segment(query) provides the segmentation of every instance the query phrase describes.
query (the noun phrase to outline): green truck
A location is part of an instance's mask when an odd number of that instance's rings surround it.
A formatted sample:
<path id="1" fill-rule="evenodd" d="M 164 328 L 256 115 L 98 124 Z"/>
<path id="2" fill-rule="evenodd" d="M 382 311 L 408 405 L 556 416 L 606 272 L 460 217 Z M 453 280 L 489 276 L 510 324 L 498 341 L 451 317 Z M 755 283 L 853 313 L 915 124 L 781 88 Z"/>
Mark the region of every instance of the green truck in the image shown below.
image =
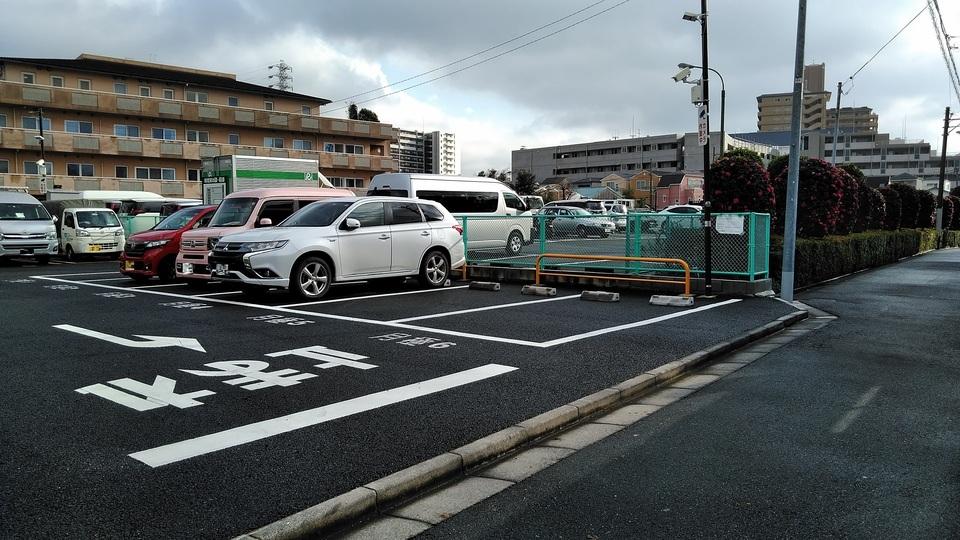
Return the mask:
<path id="1" fill-rule="evenodd" d="M 236 155 L 225 155 L 212 158 L 203 158 L 201 175 L 204 204 L 219 204 L 224 197 L 236 191 L 276 187 L 334 187 L 320 172 L 317 160 Z"/>

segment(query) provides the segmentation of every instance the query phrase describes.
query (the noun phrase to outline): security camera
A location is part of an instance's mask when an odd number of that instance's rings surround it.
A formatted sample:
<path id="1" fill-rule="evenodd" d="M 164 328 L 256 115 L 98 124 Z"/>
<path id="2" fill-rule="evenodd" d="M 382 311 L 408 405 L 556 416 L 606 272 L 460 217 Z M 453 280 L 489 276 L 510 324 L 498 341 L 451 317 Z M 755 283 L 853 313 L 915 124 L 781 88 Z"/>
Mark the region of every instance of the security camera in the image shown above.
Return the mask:
<path id="1" fill-rule="evenodd" d="M 681 82 L 686 80 L 689 76 L 691 72 L 691 69 L 687 67 L 684 67 L 672 77 L 675 82 Z"/>
<path id="2" fill-rule="evenodd" d="M 40 159 L 36 161 L 36 164 L 39 169 L 40 168 L 44 167 L 45 163 L 45 161 L 44 159 Z"/>
<path id="3" fill-rule="evenodd" d="M 689 12 L 685 12 L 683 16 L 682 17 L 683 20 L 692 21 L 699 21 L 701 17 L 701 14 L 698 14 Z"/>
<path id="4" fill-rule="evenodd" d="M 39 142 L 44 142 L 45 140 L 44 136 L 36 135 L 33 138 Z"/>

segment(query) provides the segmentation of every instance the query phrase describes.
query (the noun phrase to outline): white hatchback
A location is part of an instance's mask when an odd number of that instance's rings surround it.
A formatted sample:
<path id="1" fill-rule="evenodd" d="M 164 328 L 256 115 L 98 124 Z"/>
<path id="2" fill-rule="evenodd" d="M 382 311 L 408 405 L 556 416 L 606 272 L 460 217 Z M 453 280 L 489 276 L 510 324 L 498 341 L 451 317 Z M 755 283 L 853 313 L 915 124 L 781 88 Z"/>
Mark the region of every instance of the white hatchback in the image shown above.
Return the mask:
<path id="1" fill-rule="evenodd" d="M 338 197 L 312 203 L 290 216 L 276 227 L 246 231 L 222 237 L 211 252 L 210 267 L 212 279 L 241 283 L 245 291 L 257 292 L 265 288 L 288 288 L 293 294 L 308 300 L 319 299 L 327 294 L 333 282 L 390 279 L 399 281 L 408 276 L 417 276 L 425 287 L 443 287 L 454 269 L 464 266 L 465 259 L 461 225 L 443 206 L 432 201 L 392 197 Z"/>

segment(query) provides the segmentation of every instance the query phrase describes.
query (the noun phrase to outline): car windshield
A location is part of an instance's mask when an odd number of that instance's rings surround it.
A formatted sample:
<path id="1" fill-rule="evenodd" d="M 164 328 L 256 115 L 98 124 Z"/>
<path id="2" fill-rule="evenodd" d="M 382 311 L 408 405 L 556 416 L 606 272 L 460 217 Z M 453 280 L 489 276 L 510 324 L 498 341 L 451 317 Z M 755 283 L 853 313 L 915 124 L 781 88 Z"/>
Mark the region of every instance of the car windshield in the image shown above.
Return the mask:
<path id="1" fill-rule="evenodd" d="M 106 210 L 100 211 L 83 211 L 77 212 L 77 223 L 80 228 L 94 228 L 119 227 L 120 224 L 114 212 Z"/>
<path id="2" fill-rule="evenodd" d="M 179 230 L 188 224 L 191 220 L 191 219 L 204 210 L 204 207 L 190 207 L 178 211 L 168 216 L 155 226 L 154 225 L 153 230 Z"/>
<path id="3" fill-rule="evenodd" d="M 258 198 L 228 198 L 223 200 L 213 216 L 209 225 L 211 227 L 232 227 L 241 226 L 246 223 L 257 204 Z"/>
<path id="4" fill-rule="evenodd" d="M 0 220 L 9 221 L 24 221 L 51 220 L 50 215 L 42 205 L 34 203 L 0 203 Z"/>
<path id="5" fill-rule="evenodd" d="M 584 215 L 590 216 L 594 215 L 590 212 L 582 208 L 570 208 L 570 214 L 580 216 Z"/>
<path id="6" fill-rule="evenodd" d="M 323 227 L 328 226 L 353 204 L 353 202 L 347 201 L 330 201 L 328 202 L 319 202 L 311 204 L 292 215 L 281 223 L 278 227 Z"/>

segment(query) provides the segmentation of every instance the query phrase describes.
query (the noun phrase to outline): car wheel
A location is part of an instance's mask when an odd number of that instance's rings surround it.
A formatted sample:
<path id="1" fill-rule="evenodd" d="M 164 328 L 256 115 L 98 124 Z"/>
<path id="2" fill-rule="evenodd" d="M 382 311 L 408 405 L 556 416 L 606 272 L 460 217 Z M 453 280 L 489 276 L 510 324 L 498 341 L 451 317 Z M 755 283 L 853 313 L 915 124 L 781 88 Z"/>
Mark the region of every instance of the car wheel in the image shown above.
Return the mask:
<path id="1" fill-rule="evenodd" d="M 66 249 L 65 250 L 65 254 L 66 260 L 75 262 L 77 259 L 77 257 L 73 249 L 70 245 L 67 245 Z"/>
<path id="2" fill-rule="evenodd" d="M 169 256 L 169 258 L 162 260 L 157 270 L 157 274 L 161 283 L 169 283 L 175 281 L 176 275 L 175 267 L 173 258 Z"/>
<path id="3" fill-rule="evenodd" d="M 309 300 L 318 299 L 326 295 L 329 290 L 332 279 L 332 274 L 330 266 L 324 259 L 317 257 L 306 257 L 296 266 L 290 280 L 290 289 L 293 294 L 301 298 Z"/>
<path id="4" fill-rule="evenodd" d="M 524 241 L 521 233 L 517 231 L 514 231 L 509 234 L 506 245 L 506 250 L 508 255 L 518 255 L 522 250 L 524 245 Z"/>
<path id="5" fill-rule="evenodd" d="M 40 265 L 45 265 L 49 264 L 51 258 L 47 255 L 44 256 L 36 256 L 36 262 Z"/>
<path id="6" fill-rule="evenodd" d="M 419 279 L 422 285 L 431 288 L 436 288 L 444 286 L 449 276 L 449 262 L 445 254 L 438 250 L 431 251 L 424 257 L 419 275 Z"/>
<path id="7" fill-rule="evenodd" d="M 588 232 L 586 227 L 582 224 L 577 226 L 575 230 L 577 235 L 582 238 L 586 238 L 588 236 Z"/>

